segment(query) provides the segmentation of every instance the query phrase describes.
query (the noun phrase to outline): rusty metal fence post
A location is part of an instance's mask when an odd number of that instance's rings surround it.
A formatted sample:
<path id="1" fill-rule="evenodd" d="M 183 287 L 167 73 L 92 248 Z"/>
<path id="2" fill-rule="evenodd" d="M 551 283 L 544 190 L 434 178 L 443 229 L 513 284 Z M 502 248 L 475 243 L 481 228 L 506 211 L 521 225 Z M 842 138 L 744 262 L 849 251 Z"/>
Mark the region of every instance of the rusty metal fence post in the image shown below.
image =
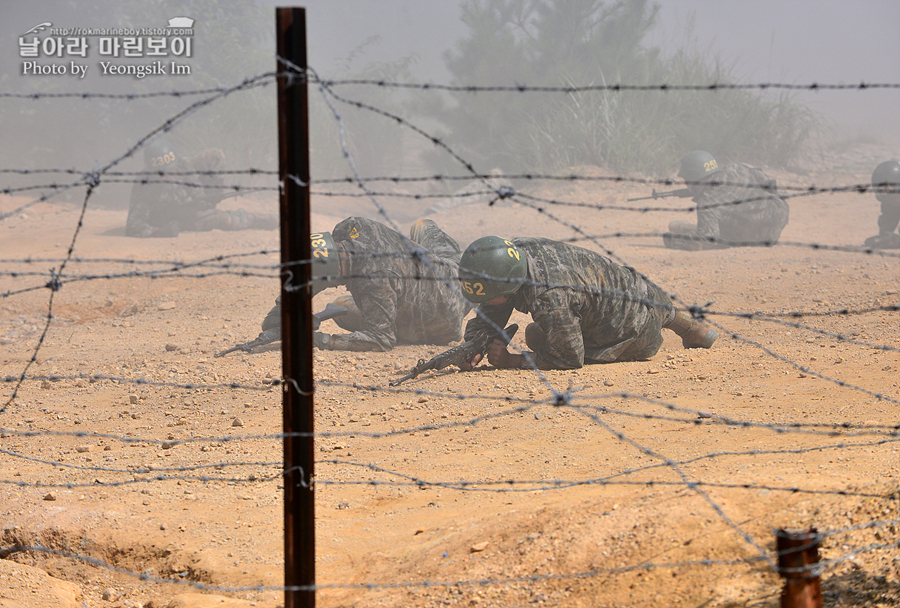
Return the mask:
<path id="1" fill-rule="evenodd" d="M 782 529 L 776 530 L 776 547 L 778 559 L 778 572 L 785 580 L 781 596 L 781 608 L 822 608 L 823 603 L 820 585 L 819 553 L 818 552 L 821 538 L 815 527 L 805 531 L 790 531 Z"/>
<path id="2" fill-rule="evenodd" d="M 276 8 L 279 155 L 279 177 L 281 185 L 280 212 L 281 275 L 283 396 L 285 608 L 315 608 L 315 587 L 314 434 L 314 416 L 312 360 L 312 329 L 310 279 L 309 153 L 305 8 Z"/>

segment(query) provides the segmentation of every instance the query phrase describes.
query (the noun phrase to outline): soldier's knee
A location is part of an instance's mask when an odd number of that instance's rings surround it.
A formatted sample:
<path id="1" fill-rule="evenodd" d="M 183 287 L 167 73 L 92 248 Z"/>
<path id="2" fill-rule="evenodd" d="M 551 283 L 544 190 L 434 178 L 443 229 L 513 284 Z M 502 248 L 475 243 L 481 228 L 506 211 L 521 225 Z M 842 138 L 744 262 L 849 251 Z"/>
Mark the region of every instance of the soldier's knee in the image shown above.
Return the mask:
<path id="1" fill-rule="evenodd" d="M 697 225 L 690 222 L 675 220 L 670 222 L 669 227 L 669 232 L 680 234 L 688 234 L 693 233 L 696 229 Z"/>
<path id="2" fill-rule="evenodd" d="M 333 319 L 338 326 L 346 331 L 352 332 L 359 331 L 364 331 L 366 327 L 365 319 L 353 300 L 352 295 L 347 295 L 336 298 L 332 303 L 350 310 L 348 314 L 339 316 Z"/>
<path id="3" fill-rule="evenodd" d="M 333 304 L 347 308 L 352 310 L 356 308 L 355 303 L 351 295 L 346 295 L 336 298 L 333 302 Z"/>
<path id="4" fill-rule="evenodd" d="M 538 352 L 544 352 L 548 349 L 547 336 L 540 324 L 534 322 L 527 325 L 525 332 L 526 344 L 531 351 Z"/>

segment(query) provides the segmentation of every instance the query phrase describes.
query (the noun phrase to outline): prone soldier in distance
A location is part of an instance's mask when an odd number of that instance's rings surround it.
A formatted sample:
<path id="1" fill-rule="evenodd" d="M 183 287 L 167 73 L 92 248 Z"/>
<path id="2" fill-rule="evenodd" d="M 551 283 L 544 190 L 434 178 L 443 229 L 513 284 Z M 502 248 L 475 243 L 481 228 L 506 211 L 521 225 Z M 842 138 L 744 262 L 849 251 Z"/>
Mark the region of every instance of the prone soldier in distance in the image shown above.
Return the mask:
<path id="1" fill-rule="evenodd" d="M 876 199 L 881 203 L 880 214 L 878 220 L 879 234 L 866 239 L 864 246 L 875 249 L 900 249 L 900 235 L 897 230 L 900 219 L 900 163 L 894 160 L 881 162 L 872 173 L 872 186 L 876 194 Z"/>
<path id="2" fill-rule="evenodd" d="M 314 333 L 314 346 L 321 349 L 359 351 L 389 351 L 397 344 L 448 344 L 462 338 L 462 320 L 471 307 L 459 293 L 456 278 L 461 251 L 457 242 L 441 230 L 434 221 L 426 219 L 415 222 L 410 229 L 409 239 L 383 224 L 361 217 L 350 217 L 336 225 L 331 233 L 325 232 L 311 234 L 313 263 L 311 270 L 313 296 L 328 287 L 345 285 L 351 295 L 336 298 L 334 303 L 347 308 L 349 313 L 335 319 L 336 323 L 350 334 Z M 280 326 L 280 299 L 262 325 Z"/>
<path id="3" fill-rule="evenodd" d="M 166 139 L 157 139 L 146 146 L 144 158 L 146 170 L 154 174 L 133 185 L 126 225 L 126 235 L 132 237 L 174 237 L 183 231 L 266 229 L 278 228 L 278 219 L 273 215 L 252 213 L 243 209 L 229 210 L 218 209 L 217 205 L 226 196 L 220 178 L 209 174 L 224 165 L 224 155 L 221 150 L 211 149 L 192 157 L 181 157 Z"/>
<path id="4" fill-rule="evenodd" d="M 789 218 L 789 207 L 785 199 L 778 194 L 776 182 L 760 170 L 746 165 L 729 163 L 723 166 L 708 152 L 697 150 L 682 157 L 678 176 L 685 180 L 686 187 L 697 206 L 697 223 L 673 221 L 663 239 L 666 248 L 695 251 L 703 249 L 718 249 L 739 246 L 769 246 L 776 243 Z"/>
<path id="5" fill-rule="evenodd" d="M 505 325 L 513 310 L 531 314 L 533 321 L 525 329 L 526 344 L 533 352 L 512 355 L 502 342 L 495 340 L 487 347 L 488 361 L 497 368 L 577 369 L 586 364 L 647 359 L 655 355 L 662 343 L 661 328 L 670 329 L 680 336 L 685 348 L 710 348 L 719 334 L 709 326 L 675 309 L 668 295 L 659 287 L 630 267 L 618 265 L 602 255 L 573 245 L 540 238 L 522 238 L 507 240 L 493 235 L 475 241 L 465 251 L 460 262 L 459 278 L 465 296 L 474 304 L 478 304 L 477 315 L 466 324 L 465 338 Z M 477 355 L 461 368 L 470 370 L 483 356 Z"/>

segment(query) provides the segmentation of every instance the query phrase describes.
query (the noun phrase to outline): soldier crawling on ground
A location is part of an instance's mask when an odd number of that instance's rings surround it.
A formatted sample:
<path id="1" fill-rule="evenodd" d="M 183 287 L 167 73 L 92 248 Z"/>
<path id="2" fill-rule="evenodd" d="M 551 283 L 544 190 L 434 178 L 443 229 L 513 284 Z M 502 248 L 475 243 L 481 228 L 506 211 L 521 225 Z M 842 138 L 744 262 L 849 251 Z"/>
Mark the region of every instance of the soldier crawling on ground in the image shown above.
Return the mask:
<path id="1" fill-rule="evenodd" d="M 394 230 L 377 222 L 359 217 L 350 217 L 336 225 L 332 231 L 311 234 L 312 256 L 316 262 L 311 267 L 313 296 L 328 287 L 345 285 L 351 295 L 338 297 L 333 303 L 348 309 L 350 313 L 334 318 L 335 323 L 350 334 L 314 333 L 314 346 L 321 349 L 357 351 L 389 351 L 397 344 L 429 344 L 444 345 L 462 338 L 462 320 L 471 307 L 458 292 L 457 275 L 461 251 L 457 242 L 441 230 L 434 221 L 425 219 L 415 222 L 411 227 L 409 241 Z M 281 326 L 280 297 L 262 323 L 263 330 Z"/>
<path id="2" fill-rule="evenodd" d="M 881 203 L 880 214 L 878 221 L 879 234 L 866 239 L 864 246 L 876 249 L 900 249 L 900 234 L 896 232 L 900 223 L 900 163 L 894 160 L 881 163 L 873 171 L 872 184 L 877 200 Z"/>
<path id="3" fill-rule="evenodd" d="M 687 250 L 718 249 L 739 246 L 766 246 L 776 243 L 789 218 L 789 204 L 778 194 L 775 181 L 760 170 L 746 165 L 729 163 L 723 166 L 708 152 L 697 150 L 682 157 L 678 176 L 685 180 L 686 187 L 697 206 L 697 224 L 676 220 L 669 224 L 669 232 L 662 236 L 666 248 Z"/>
<path id="4" fill-rule="evenodd" d="M 466 298 L 479 305 L 478 315 L 467 323 L 465 333 L 467 341 L 480 332 L 504 327 L 514 309 L 531 315 L 534 321 L 525 330 L 526 345 L 534 352 L 512 355 L 502 341 L 494 340 L 487 349 L 488 362 L 498 368 L 578 369 L 587 364 L 649 359 L 657 353 L 663 341 L 661 329 L 670 329 L 680 336 L 685 348 L 710 348 L 719 334 L 709 326 L 675 309 L 668 295 L 659 287 L 630 267 L 618 265 L 600 254 L 572 245 L 541 238 L 522 238 L 507 240 L 493 235 L 476 240 L 463 253 L 459 267 L 459 279 Z M 462 369 L 472 369 L 483 357 L 479 355 Z"/>
<path id="5" fill-rule="evenodd" d="M 166 139 L 156 139 L 145 148 L 145 169 L 154 174 L 147 178 L 148 183 L 137 183 L 133 186 L 126 224 L 126 235 L 132 237 L 174 237 L 184 231 L 267 229 L 278 228 L 277 216 L 252 213 L 242 209 L 226 210 L 216 209 L 225 192 L 218 177 L 202 173 L 218 170 L 224 163 L 224 155 L 219 149 L 211 149 L 192 157 L 186 158 L 178 155 Z M 180 175 L 165 176 L 174 172 Z"/>

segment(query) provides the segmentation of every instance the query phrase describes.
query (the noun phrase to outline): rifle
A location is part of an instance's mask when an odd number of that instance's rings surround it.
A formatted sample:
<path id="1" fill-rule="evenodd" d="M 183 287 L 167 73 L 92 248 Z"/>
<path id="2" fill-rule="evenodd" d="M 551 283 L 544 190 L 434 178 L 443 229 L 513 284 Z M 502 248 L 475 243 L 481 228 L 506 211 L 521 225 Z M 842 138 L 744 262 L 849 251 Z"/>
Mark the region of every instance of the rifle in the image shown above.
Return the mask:
<path id="1" fill-rule="evenodd" d="M 452 365 L 459 367 L 464 363 L 470 362 L 477 355 L 483 355 L 487 350 L 488 345 L 495 339 L 501 339 L 508 345 L 518 330 L 518 324 L 512 324 L 500 332 L 481 332 L 474 338 L 436 355 L 427 361 L 421 358 L 408 374 L 398 379 L 389 382 L 389 386 L 398 386 L 404 381 L 415 378 L 421 373 L 428 370 L 440 370 Z"/>
<path id="2" fill-rule="evenodd" d="M 278 326 L 261 332 L 254 340 L 239 344 L 231 348 L 215 354 L 215 357 L 222 357 L 232 352 L 239 350 L 245 352 L 253 352 L 253 349 L 281 340 L 281 328 Z M 329 302 L 323 311 L 312 315 L 314 332 L 319 329 L 321 322 L 336 317 L 348 314 L 349 310 L 346 308 Z"/>
<path id="3" fill-rule="evenodd" d="M 662 199 L 674 196 L 681 198 L 688 198 L 692 196 L 690 190 L 686 188 L 674 190 L 658 192 L 653 188 L 651 196 L 639 197 L 627 199 L 628 202 L 635 201 L 654 199 L 654 200 L 662 198 Z"/>

